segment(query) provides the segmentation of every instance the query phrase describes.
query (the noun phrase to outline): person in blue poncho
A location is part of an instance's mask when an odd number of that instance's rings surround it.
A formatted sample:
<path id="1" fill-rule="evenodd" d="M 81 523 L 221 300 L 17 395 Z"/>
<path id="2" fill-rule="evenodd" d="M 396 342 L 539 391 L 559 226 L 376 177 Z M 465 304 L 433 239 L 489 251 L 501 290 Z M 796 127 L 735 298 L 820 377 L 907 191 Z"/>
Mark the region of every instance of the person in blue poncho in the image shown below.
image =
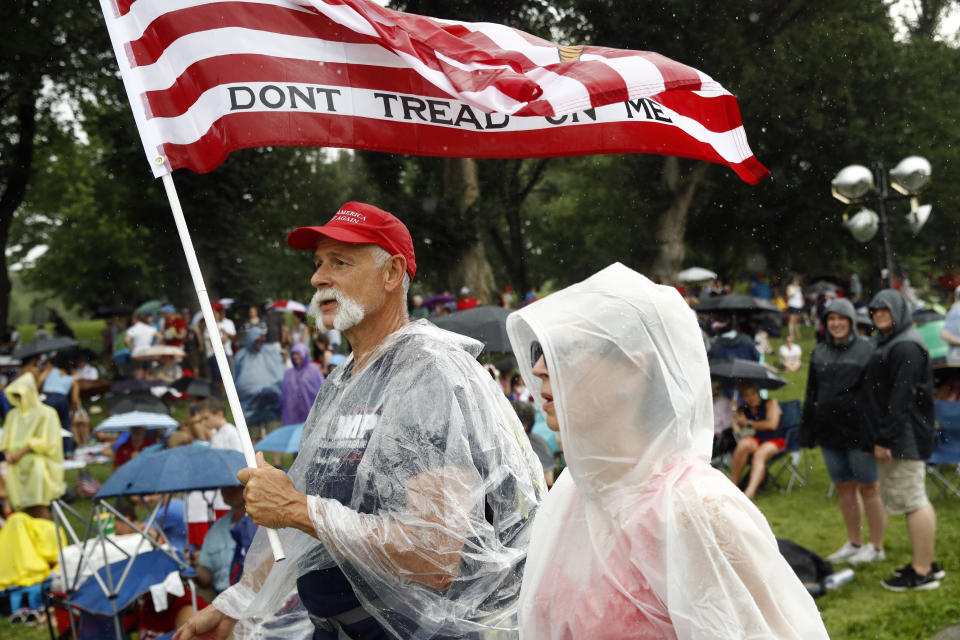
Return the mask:
<path id="1" fill-rule="evenodd" d="M 247 333 L 244 346 L 237 354 L 234 367 L 234 376 L 241 406 L 251 434 L 261 437 L 281 425 L 280 400 L 284 370 L 283 360 L 277 344 L 265 342 L 266 332 L 262 327 L 252 326 Z"/>

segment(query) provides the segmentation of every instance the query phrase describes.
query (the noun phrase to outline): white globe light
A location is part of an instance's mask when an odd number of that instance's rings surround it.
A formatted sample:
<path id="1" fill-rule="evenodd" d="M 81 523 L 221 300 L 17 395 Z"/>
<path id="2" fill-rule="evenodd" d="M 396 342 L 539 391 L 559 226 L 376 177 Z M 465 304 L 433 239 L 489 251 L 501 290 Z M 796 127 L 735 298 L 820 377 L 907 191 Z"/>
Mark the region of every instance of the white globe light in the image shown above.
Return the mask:
<path id="1" fill-rule="evenodd" d="M 874 189 L 873 173 L 866 167 L 862 165 L 850 165 L 841 170 L 833 180 L 831 184 L 834 190 L 840 195 L 849 200 L 856 200 L 866 195 Z"/>
<path id="2" fill-rule="evenodd" d="M 912 156 L 902 159 L 899 164 L 890 171 L 891 178 L 893 183 L 902 187 L 908 193 L 916 193 L 925 186 L 931 177 L 932 169 L 930 164 L 926 159 L 919 156 Z"/>
<path id="3" fill-rule="evenodd" d="M 907 214 L 907 221 L 909 226 L 914 234 L 917 234 L 927 221 L 929 219 L 932 209 L 932 205 L 921 205 Z"/>
<path id="4" fill-rule="evenodd" d="M 864 208 L 853 216 L 844 221 L 844 225 L 848 228 L 856 240 L 860 242 L 867 242 L 875 236 L 879 228 L 879 217 L 874 211 Z"/>

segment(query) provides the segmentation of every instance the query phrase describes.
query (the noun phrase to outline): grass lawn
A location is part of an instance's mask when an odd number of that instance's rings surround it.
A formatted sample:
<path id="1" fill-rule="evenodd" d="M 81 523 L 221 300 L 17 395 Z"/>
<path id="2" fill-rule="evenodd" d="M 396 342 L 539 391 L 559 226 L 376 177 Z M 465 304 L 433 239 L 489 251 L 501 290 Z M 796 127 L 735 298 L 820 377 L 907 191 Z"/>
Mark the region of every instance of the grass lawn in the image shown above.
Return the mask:
<path id="1" fill-rule="evenodd" d="M 857 569 L 854 581 L 816 600 L 831 638 L 925 639 L 948 626 L 960 623 L 960 510 L 960 500 L 942 498 L 934 491 L 933 505 L 937 513 L 937 559 L 948 573 L 939 590 L 904 594 L 887 591 L 879 582 L 890 576 L 893 569 L 904 565 L 911 557 L 904 516 L 889 517 L 885 538 L 886 561 Z M 758 496 L 757 503 L 777 536 L 790 539 L 824 556 L 834 553 L 846 539 L 845 528 L 836 497 L 827 498 L 830 482 L 819 450 L 805 450 L 804 460 L 808 465 L 809 484 L 786 494 L 767 488 Z M 781 374 L 789 384 L 770 394 L 782 401 L 804 398 L 809 358 L 815 344 L 812 328 L 804 328 L 800 344 L 803 351 L 804 368 L 796 372 Z M 783 341 L 774 338 L 772 344 L 775 351 Z"/>
<path id="2" fill-rule="evenodd" d="M 865 638 L 894 640 L 927 639 L 946 627 L 960 623 L 960 500 L 942 498 L 935 494 L 933 502 L 938 517 L 937 540 L 937 558 L 948 574 L 939 590 L 904 594 L 889 592 L 880 586 L 879 582 L 908 561 L 910 549 L 903 516 L 891 517 L 888 524 L 885 547 L 888 559 L 884 562 L 858 569 L 852 582 L 816 601 L 830 635 L 834 639 L 860 640 Z M 824 556 L 838 549 L 845 540 L 845 530 L 841 514 L 835 497 L 827 498 L 830 483 L 819 452 L 813 449 L 804 453 L 810 483 L 787 494 L 768 488 L 759 493 L 757 503 L 777 536 L 790 539 Z M 780 401 L 803 399 L 806 380 L 806 365 L 801 371 L 784 375 L 789 385 L 771 393 Z M 5 619 L 0 619 L 0 639 L 37 640 L 47 637 L 46 629 L 11 627 Z M 77 323 L 74 327 L 80 340 L 91 334 L 98 338 L 101 325 Z M 801 344 L 805 365 L 814 346 L 812 330 L 806 327 Z M 91 470 L 102 481 L 109 473 L 109 467 L 102 465 Z M 183 419 L 186 406 L 175 406 L 174 416 Z M 79 510 L 90 509 L 82 500 L 73 506 Z M 67 477 L 72 484 L 77 472 L 68 472 Z M 782 340 L 771 340 L 775 350 Z M 287 467 L 292 460 L 286 455 L 283 461 Z"/>

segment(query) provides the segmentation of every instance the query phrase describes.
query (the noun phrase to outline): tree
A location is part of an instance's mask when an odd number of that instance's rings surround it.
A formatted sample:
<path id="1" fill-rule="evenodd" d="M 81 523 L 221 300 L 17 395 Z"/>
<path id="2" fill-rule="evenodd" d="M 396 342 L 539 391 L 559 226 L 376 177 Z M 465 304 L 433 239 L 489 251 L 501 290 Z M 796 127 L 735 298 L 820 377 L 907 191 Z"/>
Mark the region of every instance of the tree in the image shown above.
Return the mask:
<path id="1" fill-rule="evenodd" d="M 26 275 L 32 286 L 57 292 L 64 302 L 92 311 L 99 306 L 121 303 L 136 304 L 151 298 L 164 298 L 182 305 L 196 306 L 196 297 L 166 197 L 147 167 L 128 105 L 119 100 L 86 108 L 84 121 L 88 144 L 79 143 L 67 134 L 41 147 L 33 194 L 24 205 L 23 224 L 17 228 L 21 251 L 43 243 L 55 248 L 40 257 Z M 228 296 L 245 302 L 260 303 L 268 297 L 302 299 L 307 293 L 308 260 L 286 248 L 282 240 L 293 227 L 326 219 L 350 193 L 363 196 L 364 168 L 349 154 L 329 163 L 321 150 L 305 148 L 246 149 L 231 155 L 223 165 L 210 174 L 199 175 L 184 171 L 176 172 L 175 180 L 207 286 L 213 297 Z M 62 286 L 65 273 L 70 286 Z"/>
<path id="2" fill-rule="evenodd" d="M 435 286 L 455 290 L 465 283 L 481 299 L 491 302 L 494 274 L 485 245 L 492 240 L 494 251 L 505 269 L 497 269 L 496 276 L 509 278 L 515 286 L 526 287 L 529 280 L 525 267 L 523 232 L 520 210 L 524 200 L 542 175 L 543 161 L 476 161 L 469 159 L 402 158 L 384 159 L 382 154 L 364 153 L 363 157 L 381 179 L 381 185 L 391 184 L 383 193 L 383 199 L 402 212 L 415 238 L 423 237 L 424 272 L 418 279 L 432 279 Z M 547 33 L 553 18 L 542 4 L 534 1 L 478 3 L 471 0 L 406 0 L 393 3 L 399 10 L 441 18 L 455 16 L 458 20 L 498 22 L 536 33 Z M 503 241 L 499 223 L 505 220 L 509 231 L 509 245 Z M 535 179 L 528 184 L 520 176 L 531 171 Z M 391 179 L 385 174 L 391 171 L 403 180 Z M 433 193 L 432 197 L 423 197 L 425 193 Z"/>
<path id="3" fill-rule="evenodd" d="M 58 109 L 66 103 L 76 104 L 96 97 L 99 80 L 105 73 L 105 66 L 112 55 L 97 2 L 62 3 L 48 0 L 20 1 L 0 4 L 0 59 L 7 61 L 0 73 L 0 202 L 0 325 L 6 328 L 10 290 L 10 283 L 5 253 L 14 216 L 26 197 L 33 172 L 33 164 L 38 133 L 50 127 Z"/>

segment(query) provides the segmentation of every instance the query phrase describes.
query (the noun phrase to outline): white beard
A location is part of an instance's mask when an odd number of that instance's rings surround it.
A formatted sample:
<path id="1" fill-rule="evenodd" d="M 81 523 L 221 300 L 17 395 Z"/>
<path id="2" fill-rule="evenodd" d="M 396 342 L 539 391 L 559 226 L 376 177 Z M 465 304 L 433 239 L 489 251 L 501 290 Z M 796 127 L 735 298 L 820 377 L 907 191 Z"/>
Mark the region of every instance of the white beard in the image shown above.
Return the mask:
<path id="1" fill-rule="evenodd" d="M 328 330 L 335 329 L 342 332 L 352 328 L 364 320 L 366 312 L 360 303 L 346 296 L 339 290 L 332 288 L 325 288 L 317 291 L 313 296 L 309 305 L 308 312 L 313 318 L 317 326 Z M 326 325 L 323 320 L 323 315 L 320 305 L 323 300 L 332 298 L 336 300 L 338 307 L 332 326 Z"/>

